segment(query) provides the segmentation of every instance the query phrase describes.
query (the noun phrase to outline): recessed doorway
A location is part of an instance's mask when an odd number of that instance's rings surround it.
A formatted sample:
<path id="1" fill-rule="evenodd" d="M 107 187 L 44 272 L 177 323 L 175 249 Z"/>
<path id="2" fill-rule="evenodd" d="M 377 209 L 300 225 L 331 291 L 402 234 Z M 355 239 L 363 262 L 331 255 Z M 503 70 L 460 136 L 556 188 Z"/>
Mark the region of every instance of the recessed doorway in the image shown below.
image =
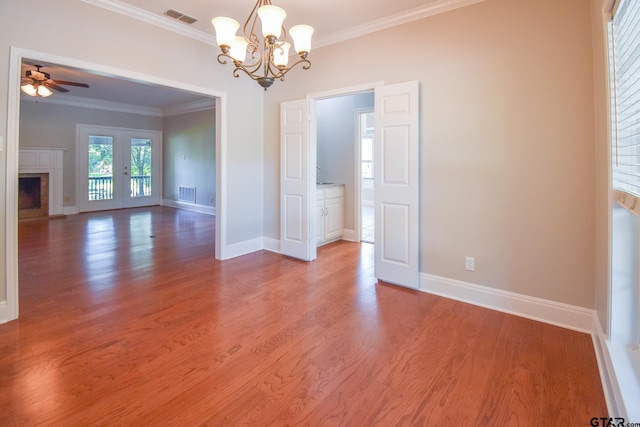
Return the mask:
<path id="1" fill-rule="evenodd" d="M 375 192 L 374 181 L 374 138 L 375 134 L 374 117 L 374 110 L 358 112 L 359 145 L 360 149 L 360 156 L 359 160 L 360 164 L 360 222 L 361 226 L 360 233 L 360 241 L 367 243 L 375 243 L 374 239 L 375 231 L 374 226 L 375 222 L 374 211 Z"/>

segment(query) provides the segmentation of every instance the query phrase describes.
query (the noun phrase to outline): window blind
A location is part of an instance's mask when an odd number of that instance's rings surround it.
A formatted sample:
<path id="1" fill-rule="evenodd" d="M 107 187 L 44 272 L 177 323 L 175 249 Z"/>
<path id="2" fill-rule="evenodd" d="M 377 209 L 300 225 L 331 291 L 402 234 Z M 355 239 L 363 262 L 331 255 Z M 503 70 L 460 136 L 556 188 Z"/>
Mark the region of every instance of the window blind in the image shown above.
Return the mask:
<path id="1" fill-rule="evenodd" d="M 612 144 L 613 187 L 640 198 L 640 1 L 634 0 L 621 0 L 617 6 L 613 18 L 611 27 L 612 73 Z"/>

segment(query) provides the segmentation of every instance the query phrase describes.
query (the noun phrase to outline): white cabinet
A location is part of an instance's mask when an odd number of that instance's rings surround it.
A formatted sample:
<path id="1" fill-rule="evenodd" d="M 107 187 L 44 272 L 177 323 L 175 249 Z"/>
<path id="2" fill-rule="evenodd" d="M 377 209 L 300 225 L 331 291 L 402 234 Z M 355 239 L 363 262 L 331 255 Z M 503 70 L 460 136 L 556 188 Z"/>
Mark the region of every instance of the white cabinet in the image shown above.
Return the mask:
<path id="1" fill-rule="evenodd" d="M 318 185 L 316 192 L 316 205 L 315 228 L 316 243 L 319 245 L 342 238 L 343 222 L 344 198 L 344 185 Z"/>

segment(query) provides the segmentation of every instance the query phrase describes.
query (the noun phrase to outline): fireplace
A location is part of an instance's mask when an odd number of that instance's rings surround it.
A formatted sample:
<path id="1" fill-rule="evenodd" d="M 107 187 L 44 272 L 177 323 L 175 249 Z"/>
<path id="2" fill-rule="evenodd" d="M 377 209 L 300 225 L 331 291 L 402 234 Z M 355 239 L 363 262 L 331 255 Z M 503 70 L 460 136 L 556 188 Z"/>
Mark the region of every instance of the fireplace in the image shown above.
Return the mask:
<path id="1" fill-rule="evenodd" d="M 21 147 L 19 155 L 19 172 L 18 177 L 19 185 L 18 206 L 18 218 L 56 217 L 64 215 L 63 206 L 63 155 L 64 149 L 57 148 Z"/>
<path id="2" fill-rule="evenodd" d="M 22 219 L 48 217 L 49 213 L 49 173 L 20 173 L 19 178 L 18 205 L 18 219 Z"/>

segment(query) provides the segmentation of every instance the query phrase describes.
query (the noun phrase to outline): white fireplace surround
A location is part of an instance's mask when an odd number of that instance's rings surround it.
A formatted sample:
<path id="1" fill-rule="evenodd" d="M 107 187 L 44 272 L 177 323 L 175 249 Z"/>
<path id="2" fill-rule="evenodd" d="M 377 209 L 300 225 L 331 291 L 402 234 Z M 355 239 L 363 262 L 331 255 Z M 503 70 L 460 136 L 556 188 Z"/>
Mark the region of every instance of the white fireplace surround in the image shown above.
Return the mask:
<path id="1" fill-rule="evenodd" d="M 58 148 L 52 148 L 27 147 L 19 149 L 19 173 L 49 173 L 49 215 L 63 215 L 63 155 L 64 149 Z"/>

